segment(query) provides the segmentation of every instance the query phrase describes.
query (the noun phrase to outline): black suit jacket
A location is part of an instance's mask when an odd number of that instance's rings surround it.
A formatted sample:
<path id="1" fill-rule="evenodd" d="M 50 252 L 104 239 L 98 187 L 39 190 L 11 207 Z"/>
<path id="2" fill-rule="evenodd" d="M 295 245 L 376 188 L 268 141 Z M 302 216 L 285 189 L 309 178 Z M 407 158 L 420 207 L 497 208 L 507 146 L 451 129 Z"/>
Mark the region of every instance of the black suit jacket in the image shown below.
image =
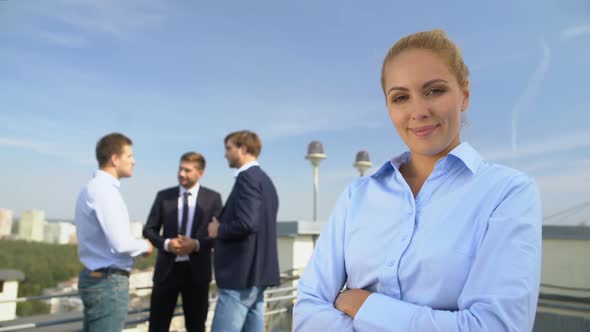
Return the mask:
<path id="1" fill-rule="evenodd" d="M 143 232 L 144 237 L 150 240 L 154 247 L 159 248 L 153 279 L 154 283 L 162 282 L 167 278 L 175 262 L 176 255 L 165 250 L 164 243 L 166 239 L 178 237 L 178 199 L 180 190 L 178 186 L 159 191 L 152 207 Z M 190 253 L 189 258 L 192 269 L 192 274 L 194 282 L 211 282 L 211 250 L 214 241 L 208 237 L 208 225 L 214 215 L 219 218 L 222 207 L 222 203 L 220 194 L 201 185 L 197 195 L 197 199 L 190 237 L 199 240 L 200 248 L 198 252 Z M 159 234 L 163 227 L 163 235 Z"/>
<path id="2" fill-rule="evenodd" d="M 279 270 L 278 263 L 276 222 L 279 202 L 276 190 L 270 178 L 260 167 L 255 166 L 239 173 L 231 193 L 222 212 L 217 241 L 214 252 L 215 278 L 219 288 L 236 288 L 241 289 L 256 286 L 270 286 L 279 284 Z"/>

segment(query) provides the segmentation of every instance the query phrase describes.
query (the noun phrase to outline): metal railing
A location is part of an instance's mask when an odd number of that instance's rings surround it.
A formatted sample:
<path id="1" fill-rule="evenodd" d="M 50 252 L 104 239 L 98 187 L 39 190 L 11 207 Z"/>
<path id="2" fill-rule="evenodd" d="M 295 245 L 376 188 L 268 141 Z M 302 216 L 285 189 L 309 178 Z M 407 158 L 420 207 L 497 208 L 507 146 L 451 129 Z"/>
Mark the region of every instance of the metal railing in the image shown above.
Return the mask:
<path id="1" fill-rule="evenodd" d="M 15 299 L 0 300 L 0 304 L 5 303 L 10 303 L 15 302 L 19 303 L 24 302 L 42 300 L 48 300 L 54 298 L 75 297 L 79 296 L 79 292 L 72 292 L 70 293 L 55 294 L 47 295 L 35 296 L 19 297 Z M 128 292 L 133 292 L 139 290 L 152 289 L 152 287 L 138 287 L 136 288 L 130 288 Z"/>
<path id="2" fill-rule="evenodd" d="M 267 317 L 289 312 L 296 297 L 296 287 L 286 287 L 270 288 L 264 291 L 265 313 L 263 314 Z M 27 329 L 34 329 L 61 325 L 79 322 L 83 322 L 83 316 L 81 311 L 78 316 L 58 319 L 52 319 L 40 322 L 6 325 L 19 320 L 3 321 L 0 322 L 0 332 L 17 331 Z M 5 303 L 18 303 L 32 301 L 49 300 L 55 298 L 79 297 L 79 292 L 70 292 L 66 293 L 34 296 L 19 297 L 15 299 L 0 300 L 0 304 Z M 128 317 L 138 314 L 149 314 L 150 306 L 134 309 L 128 311 Z M 128 319 L 125 324 L 128 326 L 144 323 L 149 320 L 149 315 L 144 317 L 135 319 Z M 286 301 L 291 301 L 288 305 L 278 308 L 272 308 L 272 310 L 265 310 L 269 305 Z M 289 282 L 298 279 L 298 276 L 289 276 L 282 273 L 281 280 L 282 283 Z M 141 290 L 152 289 L 151 285 L 150 287 L 137 287 L 129 289 L 130 293 Z M 177 304 L 176 308 L 181 310 L 174 313 L 174 317 L 183 315 L 181 304 Z M 209 304 L 216 304 L 218 297 L 209 298 Z M 280 295 L 280 294 L 292 292 L 288 295 Z"/>
<path id="3" fill-rule="evenodd" d="M 560 294 L 555 294 L 551 292 L 541 292 L 539 299 L 539 308 L 552 308 L 560 310 L 565 310 L 588 314 L 590 313 L 590 298 L 588 295 L 589 289 L 546 284 L 541 284 L 542 287 L 549 290 L 572 290 L 581 292 L 581 296 L 572 296 Z M 296 294 L 297 288 L 292 286 L 267 289 L 264 294 L 265 300 L 265 317 L 289 313 L 292 309 L 293 303 L 296 298 Z M 17 320 L 0 322 L 0 332 L 8 332 L 29 329 L 38 329 L 74 323 L 80 323 L 84 320 L 81 312 L 77 312 L 76 316 L 64 318 L 50 319 L 41 322 L 6 325 Z M 30 301 L 49 300 L 55 298 L 78 297 L 79 292 L 70 292 L 68 293 L 56 294 L 37 296 L 30 296 L 7 300 L 0 300 L 0 303 L 18 303 Z M 133 309 L 128 311 L 128 319 L 125 326 L 131 326 L 140 324 L 149 321 L 150 306 Z M 182 305 L 178 303 L 174 317 L 183 316 Z M 291 276 L 287 277 L 283 275 L 282 279 L 282 283 L 288 282 L 298 279 L 298 276 Z M 130 288 L 130 292 L 152 289 L 152 287 L 137 287 Z M 218 298 L 214 297 L 209 299 L 209 304 L 215 304 Z M 142 317 L 131 317 L 143 314 L 146 314 Z M 283 302 L 288 302 L 284 305 L 279 305 Z"/>

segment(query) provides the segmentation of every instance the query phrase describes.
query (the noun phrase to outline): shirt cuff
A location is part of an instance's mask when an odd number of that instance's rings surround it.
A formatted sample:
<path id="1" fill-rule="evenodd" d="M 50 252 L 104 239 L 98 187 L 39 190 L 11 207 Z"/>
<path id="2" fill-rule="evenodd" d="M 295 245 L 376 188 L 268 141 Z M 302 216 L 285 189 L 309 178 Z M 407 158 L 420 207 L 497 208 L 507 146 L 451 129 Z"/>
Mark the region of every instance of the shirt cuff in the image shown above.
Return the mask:
<path id="1" fill-rule="evenodd" d="M 165 239 L 164 244 L 164 249 L 165 251 L 170 252 L 168 245 L 170 241 L 170 239 Z"/>
<path id="2" fill-rule="evenodd" d="M 200 248 L 200 241 L 197 239 L 195 239 L 196 243 L 196 246 L 194 252 L 199 252 Z"/>

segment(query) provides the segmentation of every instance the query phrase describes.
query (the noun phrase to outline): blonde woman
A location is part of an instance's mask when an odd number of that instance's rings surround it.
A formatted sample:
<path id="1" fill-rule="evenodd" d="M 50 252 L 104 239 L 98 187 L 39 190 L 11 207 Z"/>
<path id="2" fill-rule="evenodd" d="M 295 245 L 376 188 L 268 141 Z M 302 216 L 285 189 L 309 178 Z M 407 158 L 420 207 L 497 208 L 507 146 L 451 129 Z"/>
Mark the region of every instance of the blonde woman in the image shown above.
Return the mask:
<path id="1" fill-rule="evenodd" d="M 328 222 L 321 234 L 314 253 L 299 282 L 297 302 L 294 309 L 294 330 L 300 331 L 531 331 L 535 316 L 540 279 L 541 257 L 541 204 L 537 187 L 529 176 L 513 169 L 484 161 L 472 146 L 461 140 L 462 114 L 468 111 L 470 93 L 467 68 L 457 47 L 440 29 L 412 34 L 401 39 L 390 49 L 384 60 L 381 80 L 387 108 L 394 126 L 409 150 L 385 163 L 374 175 L 356 180 L 342 193 Z"/>

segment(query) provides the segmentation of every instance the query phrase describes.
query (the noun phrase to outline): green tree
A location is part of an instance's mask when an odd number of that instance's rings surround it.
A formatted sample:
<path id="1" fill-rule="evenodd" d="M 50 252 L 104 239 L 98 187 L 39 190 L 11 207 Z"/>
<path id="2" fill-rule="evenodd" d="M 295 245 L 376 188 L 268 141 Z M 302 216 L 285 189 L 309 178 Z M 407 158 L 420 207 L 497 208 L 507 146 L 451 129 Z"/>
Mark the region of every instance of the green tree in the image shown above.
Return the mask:
<path id="1" fill-rule="evenodd" d="M 82 268 L 77 256 L 77 247 L 74 245 L 60 245 L 22 241 L 0 240 L 0 268 L 5 269 L 14 269 L 22 271 L 25 275 L 25 280 L 20 283 L 18 297 L 42 295 L 43 289 L 56 287 L 58 283 L 73 278 Z M 41 301 L 30 301 L 17 304 L 17 315 L 22 316 L 41 314 L 49 312 L 49 306 Z"/>
<path id="2" fill-rule="evenodd" d="M 18 297 L 42 295 L 43 289 L 56 287 L 58 283 L 68 280 L 78 275 L 83 266 L 79 261 L 76 245 L 62 245 L 12 240 L 0 240 L 0 269 L 14 269 L 22 271 L 25 275 L 25 280 L 19 284 Z M 29 301 L 17 304 L 17 315 L 24 316 L 49 313 L 49 306 L 40 301 Z M 155 252 L 152 256 L 136 258 L 136 268 L 143 270 L 155 265 Z"/>

